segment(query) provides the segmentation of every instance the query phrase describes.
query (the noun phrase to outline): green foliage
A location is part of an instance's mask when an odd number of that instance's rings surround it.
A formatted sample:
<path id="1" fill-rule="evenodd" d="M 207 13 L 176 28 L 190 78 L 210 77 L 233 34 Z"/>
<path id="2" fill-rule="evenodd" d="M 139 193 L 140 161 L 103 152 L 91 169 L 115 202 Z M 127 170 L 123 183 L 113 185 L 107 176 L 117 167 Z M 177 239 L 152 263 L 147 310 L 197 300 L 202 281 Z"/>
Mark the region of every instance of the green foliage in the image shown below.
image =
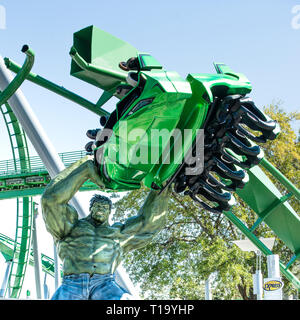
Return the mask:
<path id="1" fill-rule="evenodd" d="M 173 193 L 169 203 L 169 208 L 166 225 L 150 244 L 143 248 L 132 252 L 125 257 L 124 265 L 134 283 L 139 284 L 145 299 L 204 299 L 204 282 L 211 274 L 213 281 L 212 295 L 214 299 L 254 299 L 252 287 L 252 275 L 255 271 L 255 257 L 254 253 L 243 252 L 231 242 L 243 238 L 241 232 L 222 214 L 213 214 L 205 211 L 188 197 Z M 281 133 L 276 140 L 266 144 L 265 153 L 266 157 L 270 161 L 295 184 L 299 184 L 299 163 L 300 155 L 297 137 L 291 126 L 292 121 L 300 118 L 298 113 L 287 113 L 281 110 L 276 106 L 272 105 L 264 110 L 271 118 L 275 119 L 280 123 Z M 115 221 L 121 221 L 132 215 L 136 215 L 149 191 L 143 188 L 128 193 L 116 203 Z M 254 212 L 240 199 L 236 196 L 238 203 L 233 210 L 236 215 L 250 227 L 258 219 Z M 291 256 L 291 251 L 278 239 L 273 253 L 280 253 L 280 258 L 288 261 Z M 255 232 L 258 237 L 273 237 L 274 235 L 268 227 L 263 224 Z M 285 289 L 288 293 L 293 290 L 289 283 L 285 283 Z M 295 209 L 299 209 L 298 203 L 293 202 Z M 297 264 L 292 271 L 298 272 Z M 266 269 L 266 262 L 262 265 Z"/>

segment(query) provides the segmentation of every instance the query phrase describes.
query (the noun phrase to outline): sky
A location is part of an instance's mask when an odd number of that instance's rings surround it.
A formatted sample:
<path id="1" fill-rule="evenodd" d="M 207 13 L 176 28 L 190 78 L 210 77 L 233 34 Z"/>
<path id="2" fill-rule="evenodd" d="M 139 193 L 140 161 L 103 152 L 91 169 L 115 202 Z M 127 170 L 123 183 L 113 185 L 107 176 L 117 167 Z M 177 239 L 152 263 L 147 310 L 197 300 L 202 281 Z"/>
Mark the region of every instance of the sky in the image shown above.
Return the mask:
<path id="1" fill-rule="evenodd" d="M 23 63 L 25 57 L 21 50 L 23 44 L 28 44 L 35 53 L 35 63 L 32 71 L 94 102 L 98 100 L 103 91 L 71 76 L 69 51 L 72 44 L 73 33 L 90 25 L 94 25 L 103 30 L 130 43 L 140 51 L 152 54 L 167 70 L 176 71 L 184 78 L 190 73 L 215 73 L 213 62 L 223 62 L 230 66 L 234 71 L 244 73 L 252 83 L 253 88 L 250 96 L 259 107 L 279 102 L 286 112 L 300 110 L 299 92 L 300 56 L 300 8 L 300 0 L 254 0 L 250 1 L 226 0 L 186 0 L 118 1 L 114 0 L 106 1 L 97 0 L 73 1 L 54 0 L 50 1 L 26 0 L 28 1 L 0 0 L 0 56 L 8 57 L 19 64 Z M 31 83 L 25 81 L 22 90 L 57 152 L 82 150 L 88 139 L 85 134 L 87 129 L 99 127 L 99 118 L 82 107 L 71 102 Z M 16 199 L 0 201 L 0 232 L 13 236 L 15 228 Z M 9 141 L 3 119 L 0 119 L 0 160 L 12 159 Z M 41 250 L 46 250 L 51 253 L 51 238 L 45 229 L 41 217 L 38 217 L 38 228 Z M 116 99 L 111 99 L 104 108 L 110 112 L 115 108 Z M 90 193 L 81 193 L 82 202 L 87 208 Z M 5 269 L 4 262 L 0 259 L 0 283 Z M 30 145 L 31 155 L 35 155 L 35 150 Z M 34 200 L 39 203 L 39 196 Z M 30 281 L 26 286 L 31 287 Z"/>

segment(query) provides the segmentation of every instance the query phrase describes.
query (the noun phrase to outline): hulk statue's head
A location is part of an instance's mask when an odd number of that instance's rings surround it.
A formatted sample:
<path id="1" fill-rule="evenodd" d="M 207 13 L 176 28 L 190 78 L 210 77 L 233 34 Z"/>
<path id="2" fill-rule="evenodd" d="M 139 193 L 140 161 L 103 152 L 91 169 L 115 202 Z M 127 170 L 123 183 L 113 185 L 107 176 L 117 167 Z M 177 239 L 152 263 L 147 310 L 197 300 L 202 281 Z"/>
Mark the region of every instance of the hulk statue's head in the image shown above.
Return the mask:
<path id="1" fill-rule="evenodd" d="M 111 200 L 110 199 L 106 197 L 101 195 L 96 194 L 91 198 L 90 203 L 90 207 L 89 207 L 91 218 L 98 224 L 102 224 L 109 221 L 108 220 L 109 216 L 111 212 L 112 204 Z"/>

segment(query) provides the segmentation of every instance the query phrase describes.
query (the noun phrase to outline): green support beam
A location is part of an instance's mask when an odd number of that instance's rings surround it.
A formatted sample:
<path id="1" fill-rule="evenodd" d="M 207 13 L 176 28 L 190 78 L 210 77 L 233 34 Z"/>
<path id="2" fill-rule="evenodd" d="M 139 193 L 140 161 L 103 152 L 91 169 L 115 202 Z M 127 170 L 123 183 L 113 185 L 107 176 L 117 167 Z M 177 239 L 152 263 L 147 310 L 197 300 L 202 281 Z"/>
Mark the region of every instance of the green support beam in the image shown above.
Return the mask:
<path id="1" fill-rule="evenodd" d="M 293 184 L 276 168 L 266 159 L 264 157 L 259 164 L 263 167 L 273 175 L 282 185 L 286 187 L 286 188 L 290 193 L 294 194 L 297 199 L 300 200 L 300 192 L 298 188 Z"/>
<path id="2" fill-rule="evenodd" d="M 27 77 L 27 81 L 28 80 L 40 86 L 61 96 L 79 105 L 100 116 L 105 115 L 103 116 L 108 116 L 111 114 L 99 106 L 76 94 L 68 90 L 63 87 L 56 84 L 36 74 L 30 72 Z M 8 58 L 4 58 L 4 61 L 8 69 L 16 73 L 20 72 L 21 67 L 17 64 L 12 61 Z"/>
<path id="3" fill-rule="evenodd" d="M 26 45 L 24 45 L 22 49 L 22 53 L 23 51 L 26 55 L 26 58 L 22 68 L 19 69 L 17 74 L 13 80 L 9 85 L 0 95 L 0 106 L 8 101 L 10 98 L 12 96 L 25 80 L 28 75 L 29 74 L 34 63 L 34 54 L 32 50 Z"/>

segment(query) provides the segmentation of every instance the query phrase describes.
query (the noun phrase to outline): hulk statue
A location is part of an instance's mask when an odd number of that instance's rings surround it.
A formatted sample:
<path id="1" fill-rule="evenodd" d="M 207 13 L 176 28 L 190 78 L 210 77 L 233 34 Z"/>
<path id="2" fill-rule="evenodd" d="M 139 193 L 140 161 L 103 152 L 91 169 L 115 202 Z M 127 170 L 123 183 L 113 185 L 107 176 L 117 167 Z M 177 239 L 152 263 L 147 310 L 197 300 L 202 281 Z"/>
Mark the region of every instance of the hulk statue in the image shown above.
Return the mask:
<path id="1" fill-rule="evenodd" d="M 114 272 L 124 256 L 131 250 L 143 247 L 151 241 L 164 225 L 167 211 L 170 189 L 166 188 L 160 195 L 155 191 L 150 191 L 137 216 L 127 219 L 125 223 L 115 223 L 111 226 L 108 221 L 111 210 L 112 203 L 109 198 L 97 194 L 90 200 L 90 214 L 86 217 L 79 220 L 77 211 L 68 203 L 85 181 L 90 180 L 103 188 L 103 183 L 91 156 L 86 156 L 62 171 L 48 184 L 41 198 L 43 217 L 47 229 L 53 237 L 58 250 L 58 254 L 63 263 L 63 279 L 62 284 L 53 295 L 52 300 L 119 300 L 130 294 L 115 282 Z"/>

